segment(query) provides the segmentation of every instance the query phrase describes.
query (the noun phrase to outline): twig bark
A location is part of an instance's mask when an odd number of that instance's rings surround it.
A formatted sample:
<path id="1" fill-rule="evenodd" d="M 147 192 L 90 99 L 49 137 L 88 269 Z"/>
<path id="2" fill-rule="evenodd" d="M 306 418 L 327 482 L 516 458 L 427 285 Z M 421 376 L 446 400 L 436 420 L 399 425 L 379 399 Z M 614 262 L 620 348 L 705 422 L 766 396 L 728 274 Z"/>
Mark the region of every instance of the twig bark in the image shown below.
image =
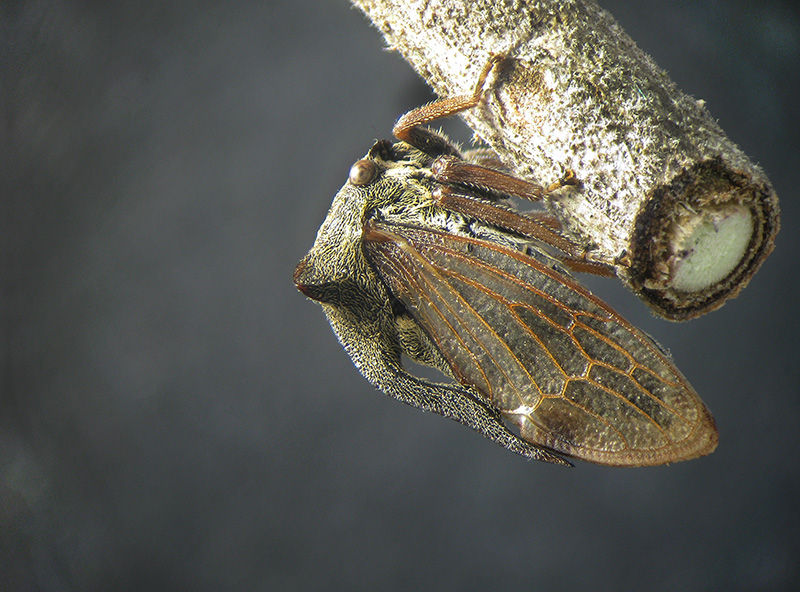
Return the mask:
<path id="1" fill-rule="evenodd" d="M 469 93 L 491 54 L 507 54 L 506 66 L 498 72 L 484 103 L 462 115 L 470 126 L 518 175 L 546 185 L 572 168 L 581 185 L 555 193 L 548 204 L 571 235 L 593 247 L 588 257 L 615 264 L 619 277 L 659 315 L 681 321 L 715 309 L 740 291 L 771 251 L 779 225 L 777 198 L 765 174 L 729 140 L 700 102 L 682 93 L 663 71 L 627 36 L 612 16 L 591 0 L 352 0 L 382 32 L 390 47 L 399 51 L 442 97 Z"/>

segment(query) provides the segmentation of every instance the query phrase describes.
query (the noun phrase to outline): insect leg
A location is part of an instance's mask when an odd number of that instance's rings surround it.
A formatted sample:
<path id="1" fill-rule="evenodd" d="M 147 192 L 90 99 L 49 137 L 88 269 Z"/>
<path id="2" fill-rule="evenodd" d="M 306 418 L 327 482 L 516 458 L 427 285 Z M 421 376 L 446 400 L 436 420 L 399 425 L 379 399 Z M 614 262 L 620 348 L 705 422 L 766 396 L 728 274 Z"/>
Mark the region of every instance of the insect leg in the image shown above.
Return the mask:
<path id="1" fill-rule="evenodd" d="M 393 135 L 399 139 L 415 147 L 431 156 L 437 156 L 441 154 L 460 156 L 457 149 L 447 140 L 439 134 L 422 126 L 436 120 L 448 117 L 471 108 L 479 104 L 483 96 L 485 83 L 490 73 L 506 56 L 497 54 L 491 57 L 483 69 L 472 94 L 468 95 L 461 95 L 438 100 L 411 110 L 399 118 L 393 128 Z"/>
<path id="2" fill-rule="evenodd" d="M 536 213 L 524 216 L 505 207 L 467 195 L 460 194 L 446 186 L 441 186 L 433 191 L 433 198 L 444 208 L 461 213 L 528 238 L 540 241 L 557 249 L 563 254 L 556 257 L 565 265 L 575 271 L 610 277 L 615 275 L 612 266 L 603 263 L 586 260 L 586 248 L 564 236 L 552 226 L 556 220 L 550 215 Z"/>
<path id="3" fill-rule="evenodd" d="M 491 194 L 517 197 L 531 201 L 539 201 L 546 194 L 566 186 L 573 186 L 579 184 L 572 170 L 568 170 L 564 176 L 545 189 L 537 184 L 493 168 L 469 162 L 455 157 L 442 155 L 433 162 L 431 169 L 434 178 L 441 183 L 457 184 L 480 188 Z"/>

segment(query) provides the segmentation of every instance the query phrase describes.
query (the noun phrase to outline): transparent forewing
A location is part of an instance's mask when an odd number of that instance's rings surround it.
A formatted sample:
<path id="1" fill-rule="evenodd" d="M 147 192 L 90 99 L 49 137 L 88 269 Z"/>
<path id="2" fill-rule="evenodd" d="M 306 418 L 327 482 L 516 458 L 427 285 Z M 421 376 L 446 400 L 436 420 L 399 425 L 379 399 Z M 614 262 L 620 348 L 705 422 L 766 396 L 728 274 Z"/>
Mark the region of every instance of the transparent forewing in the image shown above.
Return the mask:
<path id="1" fill-rule="evenodd" d="M 489 242 L 435 231 L 371 222 L 365 233 L 365 249 L 372 264 L 390 288 L 434 341 L 460 381 L 478 388 L 509 421 L 517 425 L 523 438 L 567 455 L 604 464 L 630 466 L 660 464 L 697 457 L 713 451 L 718 437 L 712 417 L 690 385 L 653 341 L 571 279 L 528 256 Z"/>

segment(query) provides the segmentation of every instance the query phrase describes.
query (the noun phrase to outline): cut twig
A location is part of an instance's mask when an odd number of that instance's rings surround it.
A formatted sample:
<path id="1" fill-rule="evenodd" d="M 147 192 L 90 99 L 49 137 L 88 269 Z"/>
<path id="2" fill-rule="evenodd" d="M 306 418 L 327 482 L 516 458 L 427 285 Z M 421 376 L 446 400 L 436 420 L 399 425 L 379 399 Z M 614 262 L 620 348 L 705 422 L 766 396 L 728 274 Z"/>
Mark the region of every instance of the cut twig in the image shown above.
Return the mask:
<path id="1" fill-rule="evenodd" d="M 659 315 L 676 320 L 689 319 L 719 307 L 747 283 L 771 250 L 779 225 L 777 198 L 765 174 L 730 141 L 700 102 L 682 93 L 666 74 L 627 36 L 612 16 L 590 0 L 533 0 L 526 2 L 487 0 L 352 0 L 383 33 L 390 47 L 399 51 L 442 97 L 470 93 L 481 70 L 494 53 L 508 56 L 496 75 L 483 103 L 462 116 L 516 174 L 545 185 L 573 169 L 581 184 L 548 195 L 547 204 L 574 238 L 591 247 L 588 258 L 615 265 L 618 276 Z"/>

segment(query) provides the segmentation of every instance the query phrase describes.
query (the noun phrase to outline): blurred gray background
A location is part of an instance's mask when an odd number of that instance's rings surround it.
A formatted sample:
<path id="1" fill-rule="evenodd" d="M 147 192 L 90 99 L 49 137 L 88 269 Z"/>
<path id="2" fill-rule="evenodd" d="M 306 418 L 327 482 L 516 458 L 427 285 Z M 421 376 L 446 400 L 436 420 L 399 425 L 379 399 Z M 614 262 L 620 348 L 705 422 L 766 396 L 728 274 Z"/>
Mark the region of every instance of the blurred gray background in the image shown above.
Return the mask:
<path id="1" fill-rule="evenodd" d="M 703 100 L 733 140 L 767 170 L 782 200 L 783 228 L 774 254 L 740 297 L 715 313 L 681 325 L 658 320 L 615 281 L 587 278 L 593 290 L 666 346 L 716 416 L 722 443 L 711 457 L 663 468 L 618 470 L 582 464 L 571 470 L 527 462 L 454 423 L 404 406 L 374 391 L 357 373 L 329 329 L 320 309 L 294 290 L 290 272 L 308 248 L 349 167 L 378 138 L 388 137 L 396 116 L 430 98 L 424 84 L 347 1 L 4 3 L 2 10 L 2 162 L 6 170 L 2 202 L 2 392 L 0 396 L 0 590 L 226 590 L 788 590 L 800 585 L 800 380 L 797 252 L 798 244 L 800 15 L 792 1 L 601 1 L 684 90 Z"/>

